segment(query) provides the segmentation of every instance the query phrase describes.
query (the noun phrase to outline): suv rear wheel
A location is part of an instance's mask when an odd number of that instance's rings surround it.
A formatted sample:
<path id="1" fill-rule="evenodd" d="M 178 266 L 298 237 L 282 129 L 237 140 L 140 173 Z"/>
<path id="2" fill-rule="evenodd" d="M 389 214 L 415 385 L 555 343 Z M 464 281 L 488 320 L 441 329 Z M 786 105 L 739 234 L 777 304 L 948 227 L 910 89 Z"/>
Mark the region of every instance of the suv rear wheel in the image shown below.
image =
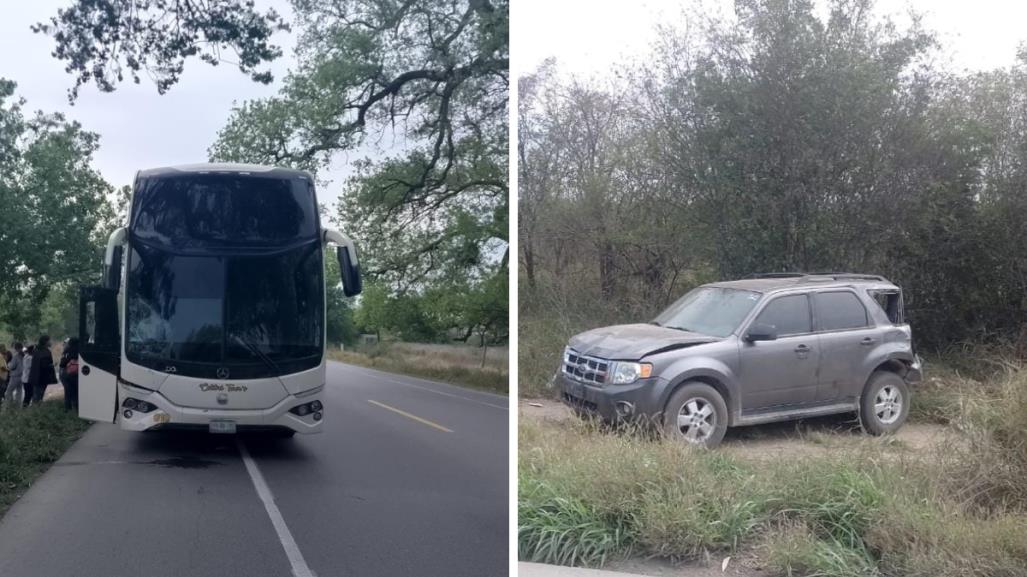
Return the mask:
<path id="1" fill-rule="evenodd" d="M 860 423 L 864 430 L 873 435 L 879 435 L 893 433 L 901 427 L 908 415 L 910 403 L 910 394 L 904 379 L 895 373 L 884 371 L 878 371 L 872 374 L 864 390 L 860 403 Z"/>
<path id="2" fill-rule="evenodd" d="M 727 427 L 727 410 L 724 398 L 713 388 L 703 383 L 691 382 L 681 387 L 670 397 L 664 411 L 664 434 L 671 438 L 710 448 L 716 447 L 724 437 Z"/>

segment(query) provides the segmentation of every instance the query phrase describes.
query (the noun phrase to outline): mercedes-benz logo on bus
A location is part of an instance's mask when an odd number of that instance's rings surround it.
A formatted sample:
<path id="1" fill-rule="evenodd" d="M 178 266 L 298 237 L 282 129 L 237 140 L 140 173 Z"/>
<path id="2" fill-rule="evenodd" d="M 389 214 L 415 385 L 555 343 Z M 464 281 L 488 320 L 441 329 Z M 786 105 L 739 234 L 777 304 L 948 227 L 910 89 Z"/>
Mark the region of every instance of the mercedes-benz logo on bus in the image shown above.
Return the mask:
<path id="1" fill-rule="evenodd" d="M 228 378 L 230 373 L 228 369 L 224 367 L 220 367 L 222 368 L 218 368 L 216 372 L 216 376 L 220 379 L 226 379 Z"/>

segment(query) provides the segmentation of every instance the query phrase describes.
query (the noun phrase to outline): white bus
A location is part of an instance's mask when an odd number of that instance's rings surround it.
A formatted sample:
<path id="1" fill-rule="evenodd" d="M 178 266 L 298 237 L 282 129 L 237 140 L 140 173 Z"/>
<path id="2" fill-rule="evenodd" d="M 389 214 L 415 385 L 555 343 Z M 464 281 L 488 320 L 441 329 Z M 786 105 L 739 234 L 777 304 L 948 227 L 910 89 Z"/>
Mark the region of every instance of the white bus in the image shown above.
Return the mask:
<path id="1" fill-rule="evenodd" d="M 289 169 L 237 164 L 201 164 L 139 171 L 135 179 L 128 225 L 113 232 L 105 249 L 103 286 L 82 287 L 80 298 L 80 418 L 118 423 L 123 430 L 138 431 L 177 427 L 228 433 L 246 429 L 265 429 L 286 435 L 320 432 L 324 416 L 326 316 L 324 246 L 335 243 L 345 295 L 354 296 L 362 290 L 355 245 L 344 233 L 321 229 L 313 180 L 308 173 Z"/>

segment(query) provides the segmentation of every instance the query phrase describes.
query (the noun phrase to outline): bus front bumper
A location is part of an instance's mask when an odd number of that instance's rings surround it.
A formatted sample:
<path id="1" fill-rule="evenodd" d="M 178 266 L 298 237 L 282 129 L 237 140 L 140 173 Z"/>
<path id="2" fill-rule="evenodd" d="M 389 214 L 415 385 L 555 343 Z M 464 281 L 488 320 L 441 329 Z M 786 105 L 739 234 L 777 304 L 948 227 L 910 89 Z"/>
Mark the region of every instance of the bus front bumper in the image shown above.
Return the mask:
<path id="1" fill-rule="evenodd" d="M 302 416 L 289 411 L 294 407 L 318 401 L 323 404 L 323 387 L 297 395 L 290 395 L 272 407 L 265 409 L 244 410 L 210 409 L 184 407 L 173 404 L 158 392 L 127 386 L 122 383 L 119 387 L 119 405 L 116 419 L 123 431 L 143 431 L 167 428 L 178 428 L 207 429 L 212 422 L 233 422 L 237 430 L 244 431 L 248 429 L 287 429 L 303 434 L 319 433 L 323 430 L 324 408 L 319 412 L 320 419 L 312 412 Z M 145 412 L 125 408 L 124 401 L 129 398 L 153 404 L 156 409 Z"/>

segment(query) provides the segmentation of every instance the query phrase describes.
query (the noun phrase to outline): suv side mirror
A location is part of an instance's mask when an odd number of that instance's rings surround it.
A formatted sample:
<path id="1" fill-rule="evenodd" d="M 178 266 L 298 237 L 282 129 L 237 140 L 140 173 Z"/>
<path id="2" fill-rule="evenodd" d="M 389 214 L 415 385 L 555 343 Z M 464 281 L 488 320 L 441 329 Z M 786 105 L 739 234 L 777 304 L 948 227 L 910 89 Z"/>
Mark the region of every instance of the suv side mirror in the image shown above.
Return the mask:
<path id="1" fill-rule="evenodd" d="M 771 341 L 776 340 L 778 336 L 776 327 L 772 325 L 761 323 L 756 323 L 751 326 L 745 336 L 745 340 L 749 342 L 766 341 Z"/>

